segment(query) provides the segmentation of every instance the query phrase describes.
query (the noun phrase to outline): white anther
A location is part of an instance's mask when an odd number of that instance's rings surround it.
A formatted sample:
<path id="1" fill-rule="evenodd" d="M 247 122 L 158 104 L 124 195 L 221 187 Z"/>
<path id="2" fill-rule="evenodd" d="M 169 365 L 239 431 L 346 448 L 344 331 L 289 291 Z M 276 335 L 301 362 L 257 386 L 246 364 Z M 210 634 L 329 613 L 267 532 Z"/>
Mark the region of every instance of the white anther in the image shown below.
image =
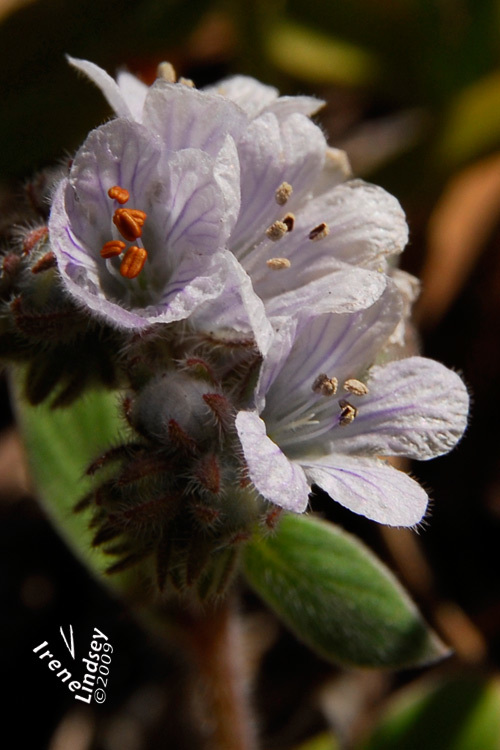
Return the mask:
<path id="1" fill-rule="evenodd" d="M 291 261 L 285 258 L 280 258 L 276 257 L 278 258 L 273 258 L 266 261 L 267 266 L 272 270 L 280 270 L 287 269 L 291 267 Z"/>
<path id="2" fill-rule="evenodd" d="M 329 378 L 325 373 L 321 373 L 314 382 L 312 386 L 312 390 L 316 393 L 320 394 L 324 396 L 331 396 L 335 394 L 337 390 L 338 385 L 338 381 L 336 377 Z"/>
<path id="3" fill-rule="evenodd" d="M 308 236 L 310 240 L 316 241 L 325 238 L 329 233 L 329 229 L 328 225 L 324 222 L 322 222 L 311 230 Z"/>
<path id="4" fill-rule="evenodd" d="M 338 170 L 347 179 L 352 177 L 352 171 L 347 154 L 343 150 L 330 147 L 326 148 L 326 161 L 325 166 L 328 168 Z"/>
<path id="5" fill-rule="evenodd" d="M 355 395 L 360 396 L 366 395 L 369 391 L 366 385 L 357 379 L 351 378 L 344 382 L 343 386 L 344 390 L 346 390 Z"/>
<path id="6" fill-rule="evenodd" d="M 278 241 L 287 233 L 288 229 L 287 225 L 281 221 L 276 221 L 266 229 L 266 234 L 269 239 L 273 241 Z"/>
<path id="7" fill-rule="evenodd" d="M 175 83 L 177 79 L 176 72 L 172 64 L 168 62 L 160 62 L 157 68 L 157 78 L 161 79 L 169 83 Z"/>
<path id="8" fill-rule="evenodd" d="M 339 405 L 341 409 L 339 420 L 340 426 L 346 426 L 352 423 L 358 413 L 358 409 L 348 402 L 344 400 L 340 400 Z"/>
<path id="9" fill-rule="evenodd" d="M 295 223 L 295 215 L 292 213 L 287 213 L 283 219 L 282 222 L 286 225 L 287 229 L 288 232 L 292 231 L 294 227 Z"/>
<path id="10" fill-rule="evenodd" d="M 278 205 L 283 205 L 287 202 L 291 195 L 293 191 L 292 186 L 287 182 L 283 182 L 277 189 L 275 193 L 275 199 Z"/>

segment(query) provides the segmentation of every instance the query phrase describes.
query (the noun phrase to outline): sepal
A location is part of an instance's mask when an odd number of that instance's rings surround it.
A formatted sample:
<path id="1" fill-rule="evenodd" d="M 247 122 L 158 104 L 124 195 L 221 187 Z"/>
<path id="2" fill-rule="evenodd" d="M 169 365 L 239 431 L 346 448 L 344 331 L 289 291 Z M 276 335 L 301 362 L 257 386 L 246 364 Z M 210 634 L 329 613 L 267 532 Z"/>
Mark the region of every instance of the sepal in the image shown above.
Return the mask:
<path id="1" fill-rule="evenodd" d="M 298 638 L 327 660 L 349 666 L 405 668 L 431 663 L 444 657 L 450 652 L 425 623 L 411 600 L 392 574 L 360 541 L 333 525 L 307 516 L 285 515 L 274 535 L 256 539 L 247 545 L 244 555 L 245 574 L 250 584 Z"/>

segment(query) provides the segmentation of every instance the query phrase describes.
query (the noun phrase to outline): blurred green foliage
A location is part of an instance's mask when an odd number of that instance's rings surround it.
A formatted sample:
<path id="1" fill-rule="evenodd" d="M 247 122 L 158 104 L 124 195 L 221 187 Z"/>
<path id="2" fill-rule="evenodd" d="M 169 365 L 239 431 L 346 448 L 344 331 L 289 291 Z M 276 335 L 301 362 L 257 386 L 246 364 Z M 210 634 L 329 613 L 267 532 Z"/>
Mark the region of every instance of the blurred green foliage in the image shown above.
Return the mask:
<path id="1" fill-rule="evenodd" d="M 65 53 L 93 60 L 111 73 L 121 64 L 138 73 L 153 69 L 159 59 L 172 59 L 184 75 L 206 68 L 207 77 L 239 72 L 257 75 L 286 93 L 311 92 L 340 103 L 331 116 L 342 120 L 341 99 L 346 96 L 352 110 L 341 136 L 348 137 L 361 125 L 417 110 L 422 116 L 415 136 L 409 143 L 401 132 L 390 156 L 368 176 L 395 193 L 405 206 L 417 205 L 423 226 L 446 182 L 465 166 L 500 149 L 500 0 L 227 0 L 36 0 L 5 17 L 0 24 L 1 178 L 20 179 L 74 151 L 89 130 L 111 114 L 100 94 L 88 83 L 77 78 L 64 59 Z M 500 710 L 498 685 L 494 681 L 456 680 L 437 686 L 415 687 L 389 711 L 362 749 L 488 750 L 500 747 Z M 111 426 L 115 407 L 101 394 L 95 394 L 97 412 L 82 405 L 82 413 L 62 412 L 46 413 L 45 407 L 38 407 L 28 440 L 41 458 L 33 468 L 44 495 L 57 496 L 57 516 L 82 556 L 88 547 L 82 534 L 82 521 L 69 510 L 81 493 L 80 479 L 86 462 L 95 457 L 95 445 L 75 445 L 76 435 L 92 434 L 74 426 L 101 413 Z M 335 745 L 328 734 L 303 747 L 328 750 Z M 115 438 L 118 424 L 110 430 L 96 424 L 103 445 Z M 198 44 L 196 34 L 204 29 L 212 39 L 206 49 Z M 96 551 L 89 565 L 97 570 L 105 563 Z M 225 18 L 226 25 L 209 27 L 214 16 Z M 56 491 L 52 471 L 58 461 L 60 466 Z M 85 462 L 74 460 L 86 450 Z"/>
<path id="2" fill-rule="evenodd" d="M 392 705 L 371 736 L 358 750 L 446 750 L 497 750 L 500 746 L 500 687 L 497 680 L 485 680 L 465 676 L 444 681 L 437 685 L 432 682 L 413 686 L 394 699 Z"/>
<path id="3" fill-rule="evenodd" d="M 340 746 L 330 732 L 324 732 L 296 748 L 293 750 L 340 750 Z"/>
<path id="4" fill-rule="evenodd" d="M 418 200 L 430 206 L 454 170 L 500 147 L 500 13 L 498 0 L 307 0 L 233 0 L 103 0 L 97 4 L 87 0 L 37 0 L 8 15 L 0 25 L 0 94 L 3 110 L 0 126 L 0 175 L 10 178 L 24 177 L 74 151 L 89 130 L 110 114 L 100 95 L 90 85 L 77 79 L 65 63 L 64 53 L 90 59 L 113 73 L 116 67 L 125 63 L 133 72 L 153 69 L 154 62 L 167 57 L 187 68 L 217 65 L 215 73 L 245 72 L 256 75 L 292 94 L 303 88 L 328 96 L 329 88 L 355 96 L 362 118 L 374 114 L 374 119 L 416 109 L 424 115 L 417 137 L 408 145 L 401 133 L 401 145 L 371 177 L 408 202 L 418 195 Z M 211 52 L 198 49 L 192 37 L 215 17 L 224 17 L 231 30 L 228 39 L 224 30 L 212 30 Z"/>
<path id="5" fill-rule="evenodd" d="M 424 116 L 420 137 L 373 178 L 401 196 L 418 193 L 419 200 L 425 202 L 424 194 L 432 201 L 449 175 L 458 168 L 500 147 L 499 5 L 497 0 L 384 0 L 338 0 L 334 2 L 289 0 L 282 4 L 275 3 L 275 15 L 267 19 L 265 34 L 270 60 L 282 70 L 305 82 L 329 83 L 357 93 L 366 110 L 374 109 L 383 115 L 418 109 Z"/>
<path id="6" fill-rule="evenodd" d="M 331 85 L 359 96 L 363 107 L 385 114 L 420 108 L 428 115 L 417 142 L 383 171 L 383 180 L 390 189 L 411 190 L 415 184 L 433 193 L 452 170 L 500 146 L 499 0 L 307 0 L 256 0 L 252 2 L 217 0 L 104 0 L 96 4 L 86 0 L 38 0 L 11 13 L 0 26 L 0 95 L 2 101 L 0 175 L 23 176 L 74 148 L 89 129 L 110 114 L 98 94 L 66 68 L 64 53 L 91 59 L 111 72 L 122 63 L 134 71 L 165 57 L 180 58 L 185 64 L 210 65 L 214 54 L 188 49 L 193 33 L 215 15 L 224 16 L 232 27 L 231 42 L 222 38 L 225 32 L 214 30 L 212 43 L 218 63 L 228 71 L 255 73 L 292 93 L 304 87 L 314 91 Z"/>
<path id="7" fill-rule="evenodd" d="M 110 561 L 101 550 L 92 547 L 93 531 L 88 527 L 89 519 L 86 513 L 74 513 L 74 507 L 93 487 L 92 479 L 84 475 L 88 465 L 113 444 L 117 444 L 123 429 L 114 393 L 102 390 L 89 391 L 69 408 L 53 410 L 47 403 L 34 407 L 27 403 L 18 387 L 12 387 L 16 397 L 16 409 L 18 421 L 25 446 L 31 475 L 37 488 L 37 495 L 58 531 L 71 549 L 95 576 L 108 581 L 110 586 L 120 586 L 120 575 L 109 579 L 102 576 Z M 23 382 L 19 371 L 14 371 L 11 379 L 13 385 Z"/>

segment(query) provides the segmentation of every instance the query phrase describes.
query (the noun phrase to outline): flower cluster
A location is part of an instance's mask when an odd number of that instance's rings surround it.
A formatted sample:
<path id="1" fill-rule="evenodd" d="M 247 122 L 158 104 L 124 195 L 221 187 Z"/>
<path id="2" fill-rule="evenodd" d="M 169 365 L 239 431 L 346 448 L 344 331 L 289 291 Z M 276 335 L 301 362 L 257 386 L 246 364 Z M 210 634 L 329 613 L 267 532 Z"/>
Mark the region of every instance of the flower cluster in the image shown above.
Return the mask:
<path id="1" fill-rule="evenodd" d="M 415 281 L 395 269 L 394 258 L 407 244 L 407 225 L 399 202 L 381 188 L 352 178 L 345 153 L 329 147 L 320 128 L 310 118 L 323 103 L 311 97 L 280 97 L 276 90 L 245 77 L 234 77 L 201 91 L 163 64 L 150 88 L 125 71 L 114 80 L 90 61 L 69 60 L 99 87 L 117 116 L 90 133 L 53 192 L 47 237 L 65 298 L 95 326 L 114 333 L 120 342 L 116 363 L 127 391 L 123 408 L 134 435 L 132 443 L 111 450 L 90 468 L 91 474 L 112 463 L 118 472 L 97 488 L 96 544 L 110 543 L 123 560 L 154 551 L 163 559 L 157 540 L 169 538 L 176 564 L 162 563 L 160 581 L 183 561 L 183 586 L 189 585 L 201 548 L 224 548 L 247 537 L 257 521 L 271 526 L 277 509 L 304 512 L 313 483 L 350 510 L 385 524 L 413 526 L 426 511 L 427 494 L 412 478 L 386 463 L 388 455 L 428 459 L 451 450 L 466 429 L 468 392 L 457 374 L 426 358 L 404 355 L 404 334 Z"/>

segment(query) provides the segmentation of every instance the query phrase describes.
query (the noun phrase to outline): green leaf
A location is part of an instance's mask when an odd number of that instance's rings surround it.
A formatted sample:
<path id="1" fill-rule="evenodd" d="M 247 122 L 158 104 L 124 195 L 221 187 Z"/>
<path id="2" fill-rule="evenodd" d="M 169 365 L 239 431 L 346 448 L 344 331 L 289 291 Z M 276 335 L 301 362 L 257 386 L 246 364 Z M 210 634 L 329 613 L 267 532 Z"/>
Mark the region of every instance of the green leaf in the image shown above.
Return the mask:
<path id="1" fill-rule="evenodd" d="M 329 732 L 326 732 L 319 734 L 294 749 L 295 750 L 339 750 L 340 746 L 334 736 Z"/>
<path id="2" fill-rule="evenodd" d="M 102 552 L 91 547 L 92 532 L 88 529 L 88 515 L 84 513 L 73 513 L 74 506 L 93 486 L 93 480 L 85 475 L 85 471 L 91 461 L 119 440 L 121 424 L 118 412 L 116 394 L 100 390 L 91 391 L 67 408 L 54 410 L 45 403 L 35 407 L 28 405 L 16 385 L 22 381 L 19 369 L 15 376 L 16 384 L 14 388 L 18 420 L 27 453 L 29 466 L 38 496 L 51 519 L 63 538 L 81 560 L 96 574 L 101 574 L 111 561 Z M 118 583 L 119 577 L 114 575 L 112 583 Z"/>
<path id="3" fill-rule="evenodd" d="M 485 682 L 477 678 L 462 677 L 439 684 L 421 684 L 405 690 L 395 698 L 390 709 L 370 738 L 361 745 L 359 750 L 422 750 L 497 750 L 500 746 L 500 685 L 497 679 Z"/>
<path id="4" fill-rule="evenodd" d="M 437 145 L 437 154 L 447 166 L 463 163 L 499 147 L 500 143 L 500 72 L 495 71 L 475 82 L 460 92 L 452 101 L 445 116 Z"/>
<path id="5" fill-rule="evenodd" d="M 280 19 L 279 23 L 271 28 L 266 35 L 267 55 L 278 68 L 299 79 L 317 84 L 365 85 L 377 77 L 380 71 L 375 57 L 358 46 L 324 33 Z"/>
<path id="6" fill-rule="evenodd" d="M 333 525 L 311 517 L 289 515 L 284 517 L 275 535 L 253 541 L 247 547 L 245 554 L 245 572 L 252 587 L 282 619 L 297 637 L 326 659 L 348 665 L 403 668 L 425 664 L 442 658 L 450 653 L 425 623 L 408 596 L 392 574 L 360 541 Z"/>

